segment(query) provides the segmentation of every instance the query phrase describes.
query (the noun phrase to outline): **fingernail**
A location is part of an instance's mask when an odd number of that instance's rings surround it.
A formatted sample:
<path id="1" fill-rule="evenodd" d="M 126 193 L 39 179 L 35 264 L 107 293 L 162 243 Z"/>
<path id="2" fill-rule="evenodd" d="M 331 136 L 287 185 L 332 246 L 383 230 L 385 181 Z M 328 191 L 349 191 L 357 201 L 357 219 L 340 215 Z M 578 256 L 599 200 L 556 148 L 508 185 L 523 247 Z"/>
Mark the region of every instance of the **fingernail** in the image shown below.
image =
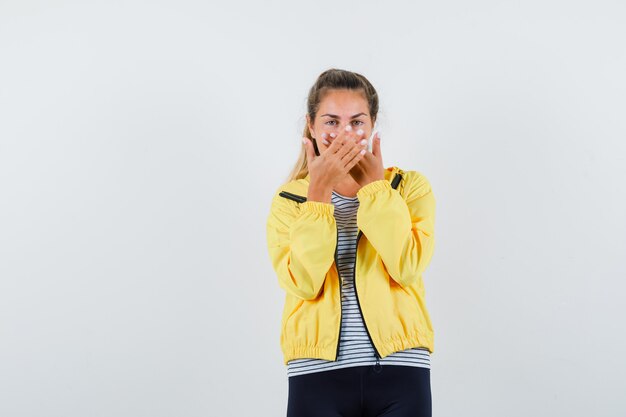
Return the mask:
<path id="1" fill-rule="evenodd" d="M 322 139 L 326 139 L 328 136 L 328 134 L 326 133 L 322 133 Z"/>
<path id="2" fill-rule="evenodd" d="M 347 126 L 346 126 L 345 130 L 347 131 L 351 131 L 352 129 L 353 128 L 349 125 Z"/>
<path id="3" fill-rule="evenodd" d="M 333 139 L 334 137 L 335 139 L 336 135 L 335 133 L 331 133 L 330 135 Z"/>
<path id="4" fill-rule="evenodd" d="M 357 132 L 358 135 L 363 135 L 364 131 L 361 129 L 360 128 Z"/>
<path id="5" fill-rule="evenodd" d="M 360 151 L 361 156 L 362 155 L 365 154 L 366 150 L 364 149 Z"/>
<path id="6" fill-rule="evenodd" d="M 325 139 L 324 138 L 322 142 L 326 145 L 330 145 L 330 142 Z"/>
<path id="7" fill-rule="evenodd" d="M 361 140 L 360 143 L 361 145 L 365 145 L 367 144 L 367 140 L 365 139 Z"/>

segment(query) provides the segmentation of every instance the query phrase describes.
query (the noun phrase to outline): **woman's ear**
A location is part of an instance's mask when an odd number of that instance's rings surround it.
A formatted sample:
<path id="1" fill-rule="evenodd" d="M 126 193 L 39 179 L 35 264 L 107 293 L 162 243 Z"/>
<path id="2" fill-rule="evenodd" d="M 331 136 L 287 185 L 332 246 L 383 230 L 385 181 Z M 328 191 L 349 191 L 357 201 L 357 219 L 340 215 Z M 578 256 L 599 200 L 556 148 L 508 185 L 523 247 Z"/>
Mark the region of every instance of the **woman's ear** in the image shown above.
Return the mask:
<path id="1" fill-rule="evenodd" d="M 307 127 L 308 127 L 311 137 L 315 139 L 315 134 L 311 121 L 309 114 L 307 112 L 306 119 Z"/>

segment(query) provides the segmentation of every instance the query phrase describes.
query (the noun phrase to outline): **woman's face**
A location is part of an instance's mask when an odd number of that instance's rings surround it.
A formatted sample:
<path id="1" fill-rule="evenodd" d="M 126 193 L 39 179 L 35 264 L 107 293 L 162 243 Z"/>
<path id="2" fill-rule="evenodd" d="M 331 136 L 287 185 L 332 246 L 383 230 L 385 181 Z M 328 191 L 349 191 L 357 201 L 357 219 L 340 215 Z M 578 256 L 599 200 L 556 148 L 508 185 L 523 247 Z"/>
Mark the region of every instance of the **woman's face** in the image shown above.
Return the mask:
<path id="1" fill-rule="evenodd" d="M 346 126 L 351 126 L 352 130 L 350 137 L 355 137 L 356 141 L 370 136 L 373 125 L 369 112 L 369 106 L 363 92 L 359 90 L 335 89 L 326 91 L 322 99 L 315 119 L 312 125 L 309 117 L 307 114 L 307 122 L 312 136 L 316 141 L 320 154 L 326 150 L 330 145 L 324 144 L 322 136 L 325 132 L 326 140 L 331 143 Z M 364 132 L 356 138 L 355 135 L 360 129 Z"/>

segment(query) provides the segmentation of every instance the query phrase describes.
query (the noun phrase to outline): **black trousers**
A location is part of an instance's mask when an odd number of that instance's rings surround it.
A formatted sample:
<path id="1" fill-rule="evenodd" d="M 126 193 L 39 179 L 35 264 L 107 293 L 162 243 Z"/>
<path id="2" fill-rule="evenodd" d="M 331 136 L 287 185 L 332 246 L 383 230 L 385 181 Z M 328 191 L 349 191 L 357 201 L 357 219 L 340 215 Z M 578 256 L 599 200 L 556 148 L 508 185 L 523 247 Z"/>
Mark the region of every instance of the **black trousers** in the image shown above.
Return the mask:
<path id="1" fill-rule="evenodd" d="M 289 377 L 289 390 L 287 412 L 287 417 L 432 417 L 430 377 L 430 369 L 418 367 L 393 365 L 372 366 L 358 366 L 318 372 Z"/>

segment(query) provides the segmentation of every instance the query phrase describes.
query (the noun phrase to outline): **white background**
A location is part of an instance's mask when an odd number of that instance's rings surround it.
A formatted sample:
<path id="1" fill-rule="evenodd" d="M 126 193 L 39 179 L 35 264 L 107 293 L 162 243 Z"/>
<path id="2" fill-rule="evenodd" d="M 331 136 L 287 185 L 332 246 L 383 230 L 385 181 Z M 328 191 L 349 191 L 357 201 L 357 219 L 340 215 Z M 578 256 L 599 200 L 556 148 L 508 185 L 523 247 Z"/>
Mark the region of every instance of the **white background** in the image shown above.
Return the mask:
<path id="1" fill-rule="evenodd" d="M 431 181 L 437 202 L 435 255 L 423 278 L 436 335 L 431 374 L 434 416 L 626 416 L 624 308 L 626 232 L 625 166 L 626 142 L 626 7 L 623 1 L 311 1 L 233 2 L 225 5 L 204 1 L 0 1 L 0 7 L 0 415 L 41 417 L 282 416 L 286 409 L 288 384 L 279 344 L 280 320 L 284 297 L 267 256 L 265 226 L 271 196 L 293 166 L 299 153 L 307 91 L 321 71 L 333 67 L 361 72 L 376 86 L 381 98 L 380 123 L 384 164 L 421 171 Z"/>

